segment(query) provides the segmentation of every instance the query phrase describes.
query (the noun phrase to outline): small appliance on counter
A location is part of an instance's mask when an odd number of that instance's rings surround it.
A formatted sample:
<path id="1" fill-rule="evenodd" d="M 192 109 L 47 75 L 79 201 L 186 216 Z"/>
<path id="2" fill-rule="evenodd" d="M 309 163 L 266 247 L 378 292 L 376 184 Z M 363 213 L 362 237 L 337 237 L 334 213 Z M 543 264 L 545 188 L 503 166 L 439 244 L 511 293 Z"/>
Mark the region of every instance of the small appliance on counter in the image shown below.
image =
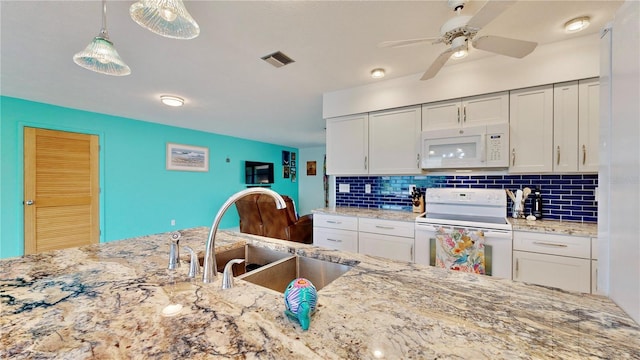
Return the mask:
<path id="1" fill-rule="evenodd" d="M 411 192 L 410 196 L 412 200 L 412 209 L 414 213 L 423 213 L 424 211 L 424 193 L 417 187 L 415 187 Z"/>

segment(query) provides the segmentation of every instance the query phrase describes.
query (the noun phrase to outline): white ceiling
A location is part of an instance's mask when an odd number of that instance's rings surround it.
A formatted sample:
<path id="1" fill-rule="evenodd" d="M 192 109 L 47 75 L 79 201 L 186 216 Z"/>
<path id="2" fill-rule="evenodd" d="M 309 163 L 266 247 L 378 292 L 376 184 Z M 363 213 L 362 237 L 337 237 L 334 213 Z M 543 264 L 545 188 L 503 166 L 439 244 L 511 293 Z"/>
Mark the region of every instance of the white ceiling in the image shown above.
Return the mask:
<path id="1" fill-rule="evenodd" d="M 107 28 L 118 52 L 132 70 L 131 76 L 114 77 L 93 73 L 74 64 L 71 56 L 84 48 L 101 28 L 101 5 L 99 1 L 0 1 L 1 22 L 0 94 L 73 108 L 301 148 L 325 144 L 322 93 L 373 83 L 369 71 L 380 66 L 387 70 L 387 79 L 422 73 L 444 48 L 443 44 L 425 44 L 399 48 L 378 48 L 380 41 L 437 36 L 444 21 L 453 16 L 445 1 L 186 1 L 185 5 L 201 28 L 200 36 L 192 40 L 177 40 L 162 37 L 140 27 L 129 17 L 128 10 L 133 1 L 107 1 Z M 623 1 L 533 1 L 521 0 L 480 31 L 479 35 L 497 35 L 532 41 L 543 44 L 599 32 Z M 592 17 L 592 24 L 585 32 L 569 35 L 561 27 L 568 19 L 586 15 Z M 262 61 L 260 57 L 279 50 L 297 61 L 285 67 L 276 68 Z M 179 109 L 162 106 L 159 101 L 160 94 L 173 94 L 186 98 L 185 106 Z M 484 4 L 484 0 L 472 1 L 465 7 L 463 14 L 472 15 Z M 473 49 L 465 61 L 496 55 Z"/>

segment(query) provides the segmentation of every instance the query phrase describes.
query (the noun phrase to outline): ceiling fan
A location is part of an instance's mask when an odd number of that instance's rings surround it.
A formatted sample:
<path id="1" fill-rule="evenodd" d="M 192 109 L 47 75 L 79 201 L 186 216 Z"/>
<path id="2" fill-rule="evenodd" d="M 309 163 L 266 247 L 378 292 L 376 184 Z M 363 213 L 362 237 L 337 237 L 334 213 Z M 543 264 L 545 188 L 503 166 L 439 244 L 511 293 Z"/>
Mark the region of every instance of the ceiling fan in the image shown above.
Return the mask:
<path id="1" fill-rule="evenodd" d="M 430 41 L 434 44 L 445 43 L 450 47 L 438 56 L 420 79 L 425 80 L 433 78 L 444 65 L 450 57 L 461 58 L 467 55 L 469 40 L 474 48 L 512 57 L 521 58 L 531 53 L 538 43 L 490 35 L 475 38 L 477 33 L 504 11 L 516 2 L 516 0 L 488 0 L 482 8 L 473 16 L 462 15 L 461 12 L 466 2 L 465 0 L 447 0 L 448 5 L 457 15 L 443 24 L 440 30 L 441 35 L 437 37 L 423 38 L 381 42 L 378 47 L 401 47 Z"/>

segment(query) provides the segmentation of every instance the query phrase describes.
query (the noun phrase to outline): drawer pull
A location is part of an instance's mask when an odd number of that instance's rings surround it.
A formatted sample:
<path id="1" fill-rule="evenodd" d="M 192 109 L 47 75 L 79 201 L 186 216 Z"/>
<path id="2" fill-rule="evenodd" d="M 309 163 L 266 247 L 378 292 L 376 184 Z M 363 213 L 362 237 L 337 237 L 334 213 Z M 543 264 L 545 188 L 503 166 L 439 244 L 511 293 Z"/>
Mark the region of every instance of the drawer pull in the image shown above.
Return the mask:
<path id="1" fill-rule="evenodd" d="M 374 227 L 381 229 L 391 230 L 396 229 L 392 226 L 387 226 L 377 225 Z"/>
<path id="2" fill-rule="evenodd" d="M 327 223 L 334 224 L 340 224 L 343 222 L 331 220 L 326 220 Z"/>
<path id="3" fill-rule="evenodd" d="M 342 240 L 327 238 L 326 240 L 330 241 L 335 242 L 341 243 L 342 241 Z"/>
<path id="4" fill-rule="evenodd" d="M 534 241 L 533 244 L 538 245 L 546 246 L 555 247 L 565 248 L 569 246 L 565 244 L 558 244 L 554 243 L 542 242 Z"/>

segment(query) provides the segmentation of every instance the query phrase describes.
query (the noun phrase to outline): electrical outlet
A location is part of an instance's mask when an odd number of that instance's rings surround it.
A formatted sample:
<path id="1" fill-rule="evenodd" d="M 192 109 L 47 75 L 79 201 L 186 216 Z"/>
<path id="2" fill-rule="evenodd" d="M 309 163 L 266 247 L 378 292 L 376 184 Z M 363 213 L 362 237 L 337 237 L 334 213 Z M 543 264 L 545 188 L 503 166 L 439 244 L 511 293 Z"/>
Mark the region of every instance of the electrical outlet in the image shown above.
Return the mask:
<path id="1" fill-rule="evenodd" d="M 370 192 L 371 194 L 371 184 L 365 184 L 365 193 L 369 194 Z"/>
<path id="2" fill-rule="evenodd" d="M 339 184 L 339 192 L 342 193 L 349 193 L 350 191 L 350 184 Z"/>
<path id="3" fill-rule="evenodd" d="M 170 223 L 171 223 L 171 226 L 175 226 L 176 224 L 176 223 L 175 219 L 172 219 Z"/>

